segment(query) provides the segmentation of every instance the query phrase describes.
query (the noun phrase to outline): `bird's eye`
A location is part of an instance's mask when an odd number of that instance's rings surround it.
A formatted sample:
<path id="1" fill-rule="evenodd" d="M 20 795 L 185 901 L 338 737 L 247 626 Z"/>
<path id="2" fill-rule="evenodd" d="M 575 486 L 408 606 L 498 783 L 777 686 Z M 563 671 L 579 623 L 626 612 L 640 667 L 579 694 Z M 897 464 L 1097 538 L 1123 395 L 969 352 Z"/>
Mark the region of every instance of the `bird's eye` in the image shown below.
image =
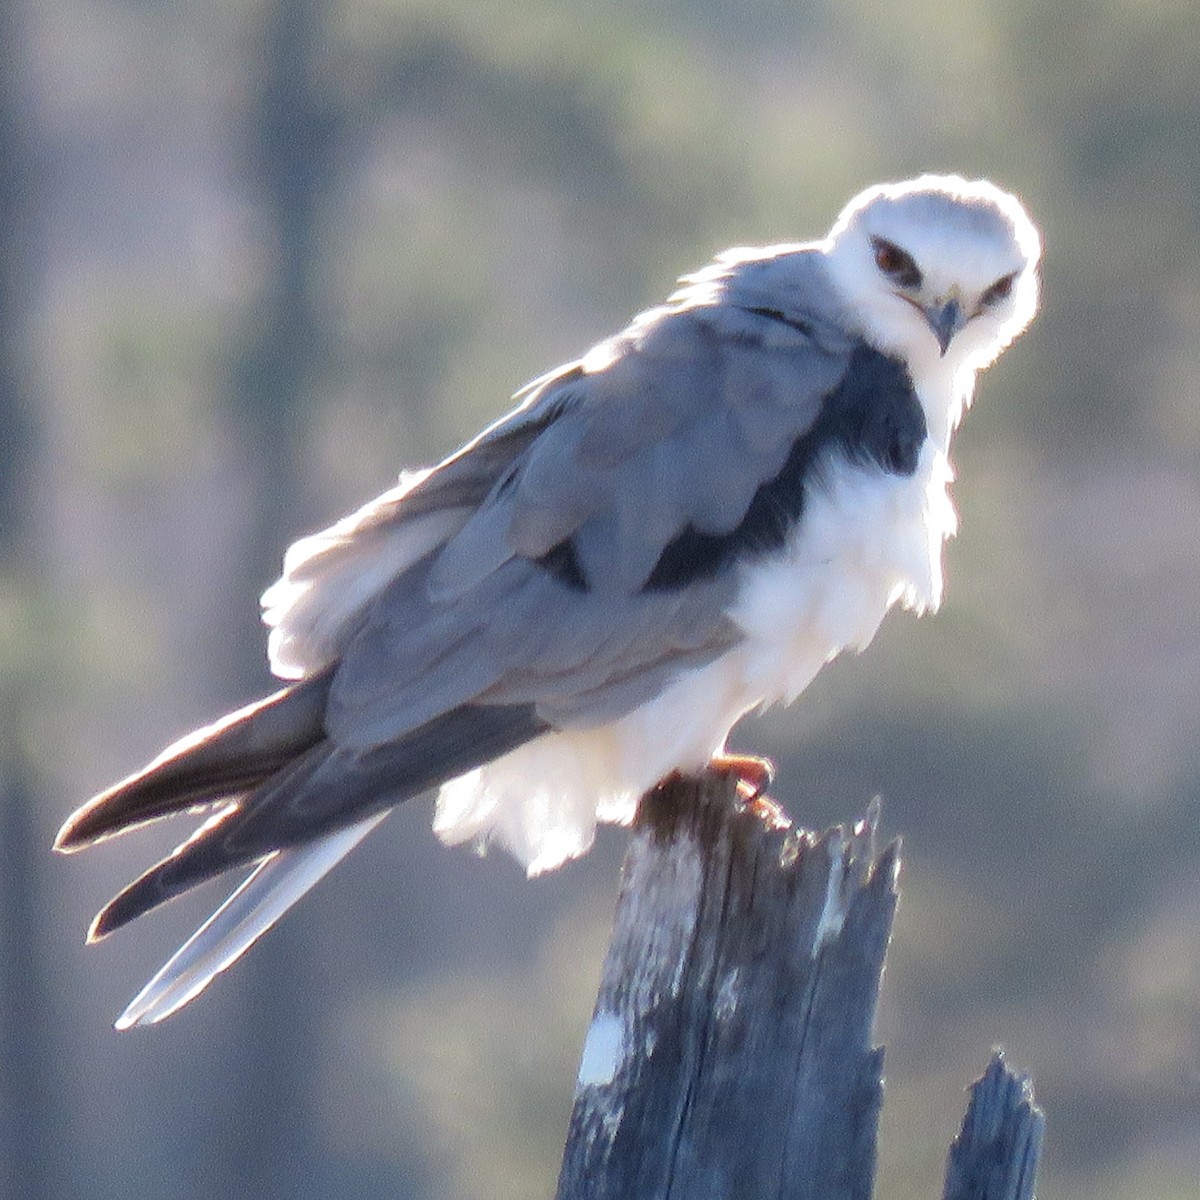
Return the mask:
<path id="1" fill-rule="evenodd" d="M 993 305 L 1005 299 L 1010 295 L 1016 279 L 1016 272 L 1000 277 L 983 292 L 980 302 L 984 307 Z"/>
<path id="2" fill-rule="evenodd" d="M 893 243 L 881 237 L 873 237 L 871 241 L 877 267 L 894 282 L 900 286 L 909 289 L 919 288 L 922 281 L 922 274 L 912 257 L 905 251 Z"/>

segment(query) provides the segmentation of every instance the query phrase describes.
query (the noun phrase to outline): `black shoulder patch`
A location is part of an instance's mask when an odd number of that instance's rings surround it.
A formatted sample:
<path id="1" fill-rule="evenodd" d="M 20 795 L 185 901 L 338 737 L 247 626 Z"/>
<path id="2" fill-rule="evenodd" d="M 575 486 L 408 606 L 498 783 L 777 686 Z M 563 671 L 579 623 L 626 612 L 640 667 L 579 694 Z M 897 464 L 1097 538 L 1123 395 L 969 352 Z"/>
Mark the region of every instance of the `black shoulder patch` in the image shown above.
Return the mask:
<path id="1" fill-rule="evenodd" d="M 824 437 L 839 446 L 850 460 L 865 465 L 876 465 L 888 473 L 910 477 L 915 473 L 920 450 L 927 436 L 925 416 L 906 367 L 902 363 L 863 344 L 854 351 L 845 376 L 823 405 L 821 415 L 808 436 L 818 435 L 824 426 Z"/>
<path id="2" fill-rule="evenodd" d="M 758 488 L 740 524 L 727 534 L 711 534 L 687 526 L 663 551 L 644 587 L 648 590 L 671 590 L 712 576 L 736 560 L 778 550 L 803 512 L 808 484 L 829 454 L 838 451 L 852 462 L 904 477 L 915 473 L 920 450 L 927 435 L 925 417 L 905 365 L 861 342 L 854 350 L 840 383 L 824 398 L 818 417 L 810 429 L 795 441 L 781 472 Z"/>

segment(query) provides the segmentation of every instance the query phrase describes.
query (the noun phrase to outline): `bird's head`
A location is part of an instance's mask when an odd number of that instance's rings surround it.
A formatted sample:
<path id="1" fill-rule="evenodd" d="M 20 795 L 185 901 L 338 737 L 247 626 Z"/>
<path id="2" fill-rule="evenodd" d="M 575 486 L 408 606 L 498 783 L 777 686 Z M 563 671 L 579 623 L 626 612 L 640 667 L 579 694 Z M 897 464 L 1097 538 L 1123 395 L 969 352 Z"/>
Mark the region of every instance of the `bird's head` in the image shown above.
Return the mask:
<path id="1" fill-rule="evenodd" d="M 967 181 L 960 177 L 926 175 L 909 182 L 875 186 L 854 197 L 842 212 L 825 242 L 830 274 L 867 339 L 883 351 L 901 356 L 913 368 L 944 366 L 978 369 L 990 363 L 1031 321 L 1038 304 L 1039 234 L 1018 199 L 986 181 Z"/>

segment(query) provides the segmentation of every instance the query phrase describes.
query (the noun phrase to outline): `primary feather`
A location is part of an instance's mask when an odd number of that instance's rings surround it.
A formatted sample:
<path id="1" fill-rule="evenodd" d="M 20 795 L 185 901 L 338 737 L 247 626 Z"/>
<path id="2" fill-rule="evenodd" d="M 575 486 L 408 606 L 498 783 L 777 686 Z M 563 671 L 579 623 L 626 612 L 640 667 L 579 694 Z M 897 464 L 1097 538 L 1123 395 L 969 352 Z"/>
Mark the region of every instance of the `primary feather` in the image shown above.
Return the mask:
<path id="1" fill-rule="evenodd" d="M 628 820 L 638 796 L 672 770 L 697 770 L 722 748 L 731 727 L 750 708 L 794 697 L 843 647 L 864 647 L 892 604 L 923 610 L 941 601 L 941 545 L 954 529 L 947 445 L 981 368 L 1029 322 L 1036 307 L 1038 236 L 1017 201 L 987 183 L 928 177 L 863 192 L 822 242 L 728 252 L 616 337 L 519 393 L 519 407 L 434 469 L 416 473 L 345 520 L 294 544 L 263 602 L 273 672 L 293 684 L 174 745 L 146 769 L 94 799 L 66 823 L 56 845 L 68 851 L 178 810 L 214 809 L 192 837 L 114 899 L 92 926 L 96 938 L 217 873 L 253 865 L 254 873 L 155 977 L 122 1018 L 123 1026 L 159 1019 L 198 993 L 404 798 L 440 786 L 435 828 L 444 841 L 499 840 L 534 873 L 587 850 L 597 820 Z"/>

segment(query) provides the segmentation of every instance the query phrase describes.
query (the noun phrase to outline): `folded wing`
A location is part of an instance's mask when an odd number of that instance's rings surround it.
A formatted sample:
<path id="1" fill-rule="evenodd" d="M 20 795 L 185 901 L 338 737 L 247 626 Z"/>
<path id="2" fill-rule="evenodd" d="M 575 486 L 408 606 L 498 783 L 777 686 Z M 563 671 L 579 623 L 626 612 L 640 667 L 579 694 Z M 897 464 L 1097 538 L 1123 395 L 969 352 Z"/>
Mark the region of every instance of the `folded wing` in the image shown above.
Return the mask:
<path id="1" fill-rule="evenodd" d="M 850 347 L 814 290 L 800 316 L 737 302 L 741 268 L 733 264 L 683 291 L 594 354 L 530 386 L 517 409 L 434 470 L 412 476 L 356 514 L 290 549 L 282 579 L 264 595 L 273 669 L 299 682 L 178 744 L 145 770 L 89 803 L 65 825 L 58 846 L 70 850 L 168 813 L 215 805 L 218 811 L 179 848 L 122 892 L 97 916 L 92 936 L 102 935 L 213 875 L 254 865 L 257 871 L 179 953 L 126 1013 L 130 1023 L 171 1012 L 243 950 L 398 803 L 556 728 L 594 726 L 618 718 L 652 698 L 681 673 L 716 658 L 740 637 L 726 614 L 737 592 L 736 572 L 711 567 L 730 564 L 740 529 L 846 372 Z M 776 267 L 790 277 L 815 270 L 809 250 Z M 746 265 L 756 300 L 771 262 Z M 688 563 L 697 545 L 708 555 L 704 570 Z"/>

